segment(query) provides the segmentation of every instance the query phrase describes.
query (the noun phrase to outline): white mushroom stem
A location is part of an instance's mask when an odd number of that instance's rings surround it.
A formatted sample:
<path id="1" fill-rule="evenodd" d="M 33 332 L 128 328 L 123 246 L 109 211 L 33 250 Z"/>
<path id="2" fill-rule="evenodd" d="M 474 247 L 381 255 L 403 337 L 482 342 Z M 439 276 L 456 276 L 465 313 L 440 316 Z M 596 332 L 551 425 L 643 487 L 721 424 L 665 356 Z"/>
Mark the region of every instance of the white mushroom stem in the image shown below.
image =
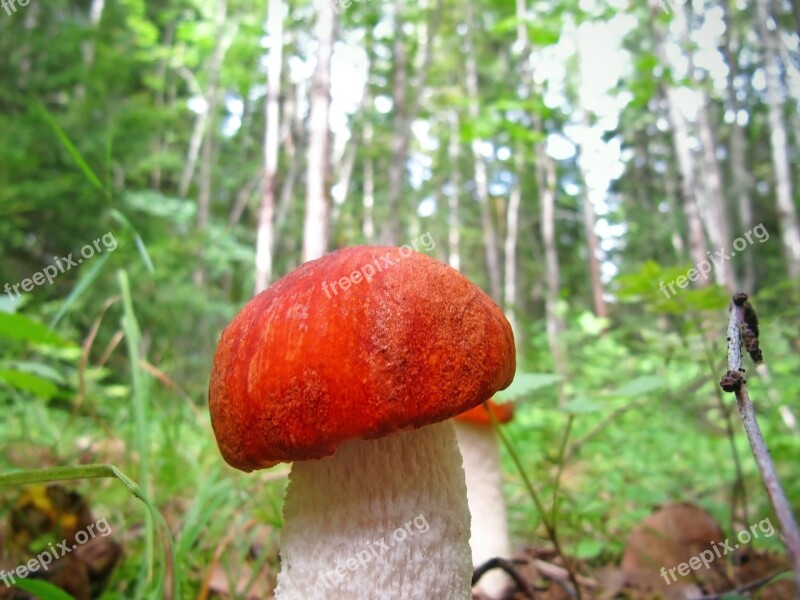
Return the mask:
<path id="1" fill-rule="evenodd" d="M 511 558 L 511 551 L 507 523 L 506 506 L 502 490 L 500 456 L 496 433 L 491 425 L 484 425 L 455 421 L 458 442 L 463 458 L 466 480 L 469 509 L 472 517 L 470 542 L 473 564 L 476 567 L 495 557 Z M 506 591 L 512 584 L 512 580 L 504 571 L 493 569 L 482 576 L 476 588 L 491 599 L 503 598 Z"/>
<path id="2" fill-rule="evenodd" d="M 281 536 L 281 569 L 275 594 L 276 600 L 373 600 L 407 598 L 446 600 L 469 600 L 472 569 L 469 545 L 469 522 L 464 475 L 452 423 L 448 421 L 417 429 L 399 432 L 377 440 L 356 440 L 343 443 L 332 457 L 293 463 L 284 505 L 285 524 Z"/>

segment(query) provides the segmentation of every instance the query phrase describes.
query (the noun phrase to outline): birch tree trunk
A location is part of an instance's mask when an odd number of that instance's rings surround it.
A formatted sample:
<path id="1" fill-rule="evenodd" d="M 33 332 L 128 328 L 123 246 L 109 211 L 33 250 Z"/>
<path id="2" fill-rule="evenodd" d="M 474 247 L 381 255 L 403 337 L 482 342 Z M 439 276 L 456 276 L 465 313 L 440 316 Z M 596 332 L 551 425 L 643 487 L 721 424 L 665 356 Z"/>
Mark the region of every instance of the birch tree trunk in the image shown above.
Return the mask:
<path id="1" fill-rule="evenodd" d="M 407 114 L 408 62 L 403 29 L 404 25 L 403 13 L 406 3 L 402 0 L 394 0 L 394 31 L 393 58 L 394 62 L 393 101 L 393 110 L 394 116 L 391 161 L 389 166 L 387 198 L 387 220 L 383 233 L 383 243 L 393 246 L 398 245 L 399 229 L 399 221 L 398 206 L 405 178 L 406 157 L 410 134 L 410 129 Z"/>
<path id="2" fill-rule="evenodd" d="M 682 3 L 676 3 L 674 21 L 678 35 L 687 53 L 689 73 L 694 81 L 699 102 L 697 117 L 697 126 L 701 147 L 702 179 L 705 191 L 704 197 L 707 205 L 700 215 L 705 217 L 706 227 L 714 250 L 722 250 L 726 255 L 731 249 L 731 239 L 729 219 L 723 193 L 724 184 L 720 167 L 716 155 L 716 138 L 711 125 L 708 106 L 710 102 L 708 94 L 703 87 L 704 83 L 696 78 L 693 54 L 686 9 Z M 726 288 L 732 293 L 738 289 L 732 260 L 726 260 L 714 268 L 715 281 Z"/>
<path id="3" fill-rule="evenodd" d="M 544 248 L 545 276 L 546 280 L 545 305 L 546 326 L 548 345 L 553 361 L 555 372 L 561 377 L 558 386 L 558 398 L 559 406 L 563 406 L 566 401 L 565 384 L 569 378 L 568 358 L 562 343 L 562 334 L 566 329 L 566 325 L 560 315 L 559 306 L 560 284 L 560 270 L 556 236 L 555 209 L 556 185 L 556 169 L 553 159 L 547 154 L 544 141 L 534 143 L 534 152 L 536 159 L 537 188 L 540 205 L 540 231 Z M 533 57 L 526 26 L 526 0 L 516 0 L 515 5 L 517 21 L 517 44 L 520 50 L 520 68 L 523 82 L 529 95 L 538 93 L 533 76 Z M 531 116 L 534 131 L 544 139 L 545 132 L 540 116 L 534 112 Z"/>
<path id="4" fill-rule="evenodd" d="M 213 119 L 219 99 L 218 96 L 219 78 L 225 56 L 232 42 L 236 32 L 236 27 L 227 25 L 227 9 L 226 0 L 218 0 L 215 9 L 214 21 L 217 41 L 207 66 L 208 76 L 208 83 L 204 92 L 192 73 L 188 68 L 182 67 L 179 72 L 191 90 L 194 95 L 202 97 L 204 108 L 198 115 L 195 121 L 179 186 L 179 197 L 186 197 L 196 170 L 198 161 L 203 144 L 210 131 L 209 121 Z M 198 212 L 198 222 L 205 218 L 199 214 L 203 208 L 201 200 Z"/>
<path id="5" fill-rule="evenodd" d="M 274 219 L 279 161 L 280 133 L 280 98 L 283 54 L 283 29 L 284 9 L 283 0 L 268 0 L 267 32 L 270 44 L 268 67 L 267 95 L 265 109 L 264 165 L 263 194 L 259 213 L 256 246 L 255 294 L 261 293 L 269 284 L 272 277 L 274 238 Z"/>
<path id="6" fill-rule="evenodd" d="M 788 275 L 796 283 L 800 275 L 800 229 L 793 200 L 787 136 L 782 113 L 781 88 L 777 45 L 778 41 L 768 27 L 768 23 L 771 19 L 770 8 L 767 0 L 755 0 L 757 32 L 760 39 L 763 66 L 766 78 L 766 99 L 768 111 L 768 117 L 777 206 Z"/>
<path id="7" fill-rule="evenodd" d="M 739 124 L 738 114 L 741 108 L 736 96 L 735 83 L 738 71 L 737 53 L 733 51 L 732 18 L 729 0 L 723 0 L 721 4 L 723 11 L 723 19 L 725 26 L 723 49 L 728 66 L 726 94 L 727 103 L 735 116 L 731 125 L 729 147 L 733 191 L 736 196 L 740 227 L 742 232 L 750 231 L 753 226 L 753 213 L 751 197 L 752 178 L 745 157 L 745 147 L 746 143 L 744 128 Z M 741 289 L 748 293 L 753 293 L 755 284 L 755 274 L 754 257 L 752 252 L 743 252 L 744 271 Z"/>
<path id="8" fill-rule="evenodd" d="M 300 171 L 302 162 L 299 158 L 299 149 L 307 146 L 307 125 L 300 115 L 297 108 L 300 83 L 286 97 L 283 108 L 283 132 L 281 136 L 288 169 L 281 185 L 274 227 L 274 240 L 273 247 L 278 249 L 281 232 L 286 222 L 291 204 L 294 197 L 294 191 L 300 176 Z M 288 32 L 284 31 L 285 38 Z"/>
<path id="9" fill-rule="evenodd" d="M 318 43 L 317 62 L 311 82 L 309 121 L 309 137 L 306 184 L 307 187 L 303 239 L 303 262 L 313 260 L 323 255 L 327 250 L 329 231 L 329 196 L 327 188 L 329 169 L 330 135 L 329 124 L 331 77 L 331 60 L 335 38 L 336 20 L 332 2 L 320 2 L 317 6 L 317 20 L 315 28 L 315 37 Z"/>
<path id="10" fill-rule="evenodd" d="M 676 89 L 670 85 L 663 88 L 661 92 L 666 104 L 668 119 L 672 133 L 672 139 L 680 180 L 680 192 L 682 208 L 687 223 L 689 256 L 693 264 L 699 264 L 707 259 L 705 247 L 705 236 L 697 198 L 697 187 L 688 126 L 679 109 Z M 657 24 L 653 23 L 652 29 L 656 40 L 656 48 L 659 60 L 668 65 L 664 33 Z M 656 16 L 661 10 L 658 0 L 650 0 L 651 14 Z M 706 276 L 697 280 L 696 285 L 701 288 L 711 284 Z"/>
<path id="11" fill-rule="evenodd" d="M 497 244 L 497 238 L 489 204 L 488 181 L 487 169 L 482 154 L 482 140 L 475 138 L 471 144 L 474 163 L 474 180 L 477 198 L 480 208 L 481 222 L 486 264 L 488 272 L 489 288 L 490 295 L 496 302 L 500 302 L 501 294 L 500 267 Z M 473 0 L 465 0 L 466 24 L 465 41 L 466 84 L 468 97 L 469 115 L 472 122 L 477 122 L 479 115 L 479 91 L 476 56 L 473 34 L 475 30 Z"/>
<path id="12" fill-rule="evenodd" d="M 438 27 L 441 15 L 442 1 L 436 0 L 436 5 L 430 15 L 428 23 L 423 29 L 422 39 L 420 43 L 422 59 L 411 87 L 414 91 L 413 101 L 409 101 L 409 72 L 406 42 L 403 33 L 404 21 L 403 14 L 406 4 L 403 0 L 394 0 L 395 34 L 393 50 L 394 62 L 393 102 L 394 118 L 391 161 L 389 168 L 387 199 L 387 222 L 382 234 L 383 242 L 393 246 L 398 244 L 400 225 L 399 205 L 405 185 L 407 164 L 412 131 L 411 126 L 418 112 L 421 99 L 426 83 L 428 70 L 432 61 L 432 46 Z M 425 10 L 424 2 L 417 10 Z"/>
<path id="13" fill-rule="evenodd" d="M 225 55 L 232 42 L 236 32 L 236 26 L 227 24 L 227 0 L 218 0 L 216 5 L 214 21 L 216 30 L 219 34 L 218 42 L 214 49 L 208 68 L 208 85 L 206 95 L 206 118 L 204 122 L 204 128 L 199 178 L 197 224 L 197 230 L 202 233 L 206 231 L 210 222 L 211 212 L 212 181 L 215 141 L 214 135 L 217 109 L 220 103 L 220 75 Z M 194 282 L 200 288 L 205 282 L 204 261 L 201 255 L 198 261 L 198 266 L 194 274 Z"/>
<path id="14" fill-rule="evenodd" d="M 546 292 L 545 301 L 547 338 L 554 364 L 554 368 L 560 379 L 558 390 L 560 407 L 567 401 L 563 385 L 568 381 L 569 371 L 567 358 L 561 339 L 566 327 L 559 310 L 560 282 L 560 271 L 556 238 L 555 210 L 556 178 L 555 166 L 552 159 L 546 153 L 541 143 L 537 161 L 539 165 L 537 169 L 539 182 L 538 186 L 541 205 L 541 232 L 544 248 L 546 272 Z"/>
<path id="15" fill-rule="evenodd" d="M 450 165 L 449 173 L 450 177 L 449 186 L 447 223 L 448 239 L 448 264 L 456 270 L 460 270 L 461 261 L 460 256 L 460 221 L 459 208 L 461 188 L 460 159 L 460 125 L 457 111 L 451 111 L 450 120 L 450 138 L 448 148 L 448 157 Z"/>
<path id="16" fill-rule="evenodd" d="M 367 118 L 364 127 L 364 146 L 367 151 L 365 156 L 363 169 L 364 187 L 362 203 L 363 210 L 362 219 L 362 233 L 367 244 L 373 244 L 375 237 L 374 206 L 375 202 L 374 163 L 374 159 L 368 149 L 372 148 L 374 137 L 374 130 L 371 118 Z"/>
<path id="17" fill-rule="evenodd" d="M 724 249 L 725 254 L 732 252 L 731 247 L 732 242 L 728 212 L 723 193 L 724 186 L 721 169 L 716 156 L 716 137 L 711 126 L 707 106 L 709 99 L 708 95 L 704 90 L 701 94 L 701 104 L 698 110 L 698 128 L 702 151 L 703 178 L 706 191 L 706 197 L 709 203 L 710 222 L 708 227 L 712 241 L 715 250 Z M 732 293 L 738 290 L 738 284 L 732 260 L 727 260 L 716 267 L 715 272 L 720 275 L 719 281 Z"/>
<path id="18" fill-rule="evenodd" d="M 522 193 L 522 177 L 524 170 L 524 157 L 522 148 L 518 145 L 515 151 L 515 164 L 516 178 L 510 193 L 507 213 L 506 235 L 504 245 L 504 254 L 505 258 L 504 269 L 504 310 L 516 339 L 518 339 L 518 328 L 516 320 L 517 291 L 516 284 L 517 275 L 516 270 L 516 263 L 519 217 Z"/>

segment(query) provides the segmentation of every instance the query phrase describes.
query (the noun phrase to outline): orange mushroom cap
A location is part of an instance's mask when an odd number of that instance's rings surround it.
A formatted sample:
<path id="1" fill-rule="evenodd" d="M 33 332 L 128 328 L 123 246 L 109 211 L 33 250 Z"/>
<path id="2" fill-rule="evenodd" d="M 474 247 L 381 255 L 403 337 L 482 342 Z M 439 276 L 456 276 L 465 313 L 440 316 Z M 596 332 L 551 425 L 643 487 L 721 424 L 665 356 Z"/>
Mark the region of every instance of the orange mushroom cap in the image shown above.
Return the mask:
<path id="1" fill-rule="evenodd" d="M 214 359 L 209 389 L 209 405 L 213 429 L 223 457 L 231 465 L 245 471 L 272 466 L 280 462 L 320 458 L 331 455 L 342 442 L 351 439 L 375 439 L 403 429 L 416 428 L 450 418 L 473 407 L 511 383 L 515 370 L 515 350 L 512 330 L 501 310 L 484 292 L 451 267 L 407 248 L 357 246 L 345 248 L 304 264 L 251 300 L 223 331 Z"/>
<path id="2" fill-rule="evenodd" d="M 497 404 L 491 398 L 483 403 L 478 405 L 455 417 L 456 420 L 462 422 L 483 425 L 491 425 L 491 420 L 487 411 L 492 412 L 499 424 L 504 424 L 512 420 L 514 413 L 514 405 L 511 403 Z"/>

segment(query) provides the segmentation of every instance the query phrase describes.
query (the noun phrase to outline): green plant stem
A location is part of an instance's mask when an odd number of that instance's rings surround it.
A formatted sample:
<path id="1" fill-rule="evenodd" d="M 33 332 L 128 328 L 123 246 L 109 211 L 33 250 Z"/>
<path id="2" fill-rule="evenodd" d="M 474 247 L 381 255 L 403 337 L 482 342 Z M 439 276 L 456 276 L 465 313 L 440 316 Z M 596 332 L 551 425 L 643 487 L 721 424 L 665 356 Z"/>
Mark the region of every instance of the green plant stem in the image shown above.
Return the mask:
<path id="1" fill-rule="evenodd" d="M 547 515 L 548 514 L 525 471 L 521 461 L 513 446 L 505 435 L 492 411 L 487 408 L 487 412 L 491 420 L 493 427 L 512 459 L 535 506 L 549 537 L 553 544 L 556 552 L 563 562 L 575 591 L 576 596 L 578 600 L 582 600 L 582 594 L 575 574 L 566 556 L 563 552 L 559 541 L 556 529 L 549 521 Z"/>
<path id="2" fill-rule="evenodd" d="M 167 563 L 174 564 L 173 548 L 174 544 L 168 525 L 158 510 L 142 492 L 138 484 L 115 466 L 108 464 L 91 464 L 78 466 L 65 466 L 23 471 L 15 473 L 0 474 L 0 488 L 29 485 L 54 481 L 107 478 L 116 478 L 130 491 L 132 495 L 144 503 L 148 510 L 148 516 L 159 525 Z M 173 598 L 180 599 L 180 585 L 178 575 L 173 573 Z"/>
<path id="3" fill-rule="evenodd" d="M 132 402 L 135 420 L 135 443 L 139 456 L 139 476 L 140 488 L 144 497 L 149 500 L 149 456 L 147 412 L 147 399 L 144 387 L 144 379 L 140 364 L 139 346 L 141 339 L 140 331 L 134 310 L 128 277 L 126 271 L 120 270 L 118 276 L 123 302 L 123 326 L 130 365 L 133 391 Z M 148 516 L 145 523 L 145 559 L 144 563 L 147 567 L 146 579 L 151 582 L 153 578 L 152 567 L 153 563 L 154 529 L 152 519 Z"/>
<path id="4" fill-rule="evenodd" d="M 573 413 L 568 413 L 567 422 L 559 451 L 557 462 L 557 470 L 554 485 L 552 500 L 551 522 L 554 530 L 557 530 L 559 498 L 558 494 L 560 487 L 561 477 L 563 473 L 564 461 L 567 445 L 575 417 Z"/>

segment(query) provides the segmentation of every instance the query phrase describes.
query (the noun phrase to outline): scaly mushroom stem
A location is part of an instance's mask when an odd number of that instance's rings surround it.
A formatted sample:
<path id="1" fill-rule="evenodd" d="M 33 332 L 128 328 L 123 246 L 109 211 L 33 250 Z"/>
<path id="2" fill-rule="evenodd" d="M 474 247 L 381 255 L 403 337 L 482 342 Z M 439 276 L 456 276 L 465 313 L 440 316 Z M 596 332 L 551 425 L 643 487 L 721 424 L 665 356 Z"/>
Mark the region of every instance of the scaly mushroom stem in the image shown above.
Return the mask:
<path id="1" fill-rule="evenodd" d="M 441 600 L 469 600 L 472 568 L 469 544 L 469 518 L 463 469 L 452 423 L 448 421 L 397 433 L 375 440 L 355 440 L 343 443 L 330 458 L 293 463 L 284 506 L 285 523 L 281 541 L 281 568 L 275 595 L 277 600 L 372 600 L 406 598 L 427 598 Z"/>
<path id="2" fill-rule="evenodd" d="M 456 421 L 455 426 L 459 447 L 463 457 L 469 509 L 471 514 L 471 544 L 473 566 L 478 567 L 493 558 L 509 559 L 511 555 L 505 500 L 502 491 L 500 456 L 497 437 L 492 426 Z M 490 598 L 502 598 L 513 582 L 507 573 L 499 569 L 493 569 L 482 576 L 476 588 Z"/>

